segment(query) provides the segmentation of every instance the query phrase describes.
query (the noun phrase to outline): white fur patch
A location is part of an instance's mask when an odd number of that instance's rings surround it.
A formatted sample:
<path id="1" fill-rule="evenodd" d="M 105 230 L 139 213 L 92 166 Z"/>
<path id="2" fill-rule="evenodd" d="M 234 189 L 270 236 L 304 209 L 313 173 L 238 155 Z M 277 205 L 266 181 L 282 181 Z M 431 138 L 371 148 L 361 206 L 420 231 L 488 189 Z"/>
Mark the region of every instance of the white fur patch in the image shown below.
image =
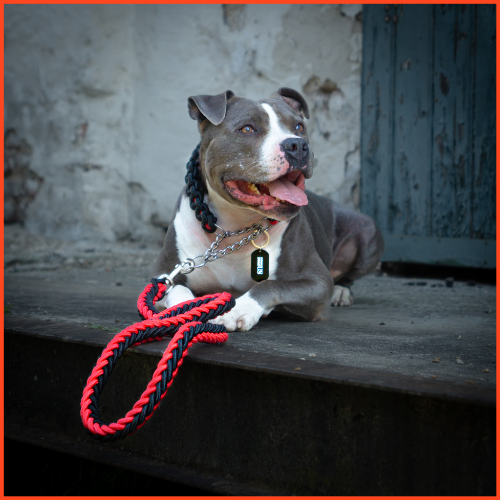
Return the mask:
<path id="1" fill-rule="evenodd" d="M 181 285 L 175 285 L 169 292 L 165 297 L 156 303 L 157 309 L 167 309 L 182 302 L 193 299 L 194 297 L 193 293 L 188 288 Z"/>
<path id="2" fill-rule="evenodd" d="M 256 283 L 250 277 L 250 254 L 257 249 L 250 243 L 224 257 L 208 263 L 203 267 L 196 269 L 186 276 L 186 285 L 198 295 L 227 291 L 238 297 L 250 290 Z M 174 221 L 178 254 L 181 260 L 203 254 L 211 246 L 213 236 L 206 234 L 201 228 L 199 223 L 190 207 L 188 198 L 184 197 Z M 281 222 L 270 229 L 270 243 L 265 249 L 269 254 L 269 279 L 276 279 L 276 275 L 281 248 L 282 235 L 288 226 L 288 222 Z M 264 244 L 266 239 L 264 234 L 257 239 L 256 244 Z M 227 239 L 221 241 L 219 249 L 225 248 L 229 243 Z M 231 231 L 242 228 L 231 227 L 226 229 Z M 242 234 L 237 239 L 241 239 L 249 234 Z M 200 258 L 196 263 L 201 263 Z"/>
<path id="3" fill-rule="evenodd" d="M 176 235 L 176 243 L 179 257 L 181 261 L 187 258 L 192 258 L 204 253 L 211 243 L 210 238 L 200 227 L 200 222 L 196 219 L 194 211 L 190 208 L 189 199 L 184 195 L 181 200 L 180 206 L 173 223 Z"/>
<path id="4" fill-rule="evenodd" d="M 273 178 L 277 175 L 282 175 L 286 172 L 286 168 L 283 167 L 284 152 L 281 150 L 280 145 L 285 139 L 292 138 L 301 138 L 287 130 L 286 130 L 280 122 L 276 113 L 269 104 L 262 104 L 263 109 L 265 110 L 269 117 L 269 131 L 266 138 L 263 142 L 261 148 L 260 155 L 262 163 L 269 170 Z"/>
<path id="5" fill-rule="evenodd" d="M 263 315 L 268 315 L 271 309 L 267 310 L 265 309 L 247 293 L 236 300 L 236 305 L 231 311 L 210 321 L 215 324 L 222 324 L 226 327 L 228 331 L 248 331 L 256 324 Z"/>
<path id="6" fill-rule="evenodd" d="M 351 292 L 349 288 L 338 285 L 334 286 L 333 294 L 331 300 L 331 305 L 336 306 L 351 306 L 354 302 L 353 298 L 353 294 Z"/>

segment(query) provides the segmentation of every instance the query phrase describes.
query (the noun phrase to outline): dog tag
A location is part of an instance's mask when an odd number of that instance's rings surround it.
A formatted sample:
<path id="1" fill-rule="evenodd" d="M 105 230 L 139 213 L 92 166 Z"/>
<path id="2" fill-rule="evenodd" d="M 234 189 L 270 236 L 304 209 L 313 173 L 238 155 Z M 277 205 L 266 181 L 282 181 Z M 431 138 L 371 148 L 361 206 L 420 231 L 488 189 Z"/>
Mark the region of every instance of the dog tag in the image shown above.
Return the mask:
<path id="1" fill-rule="evenodd" d="M 259 249 L 251 253 L 251 275 L 252 279 L 258 282 L 268 279 L 269 275 L 269 254 L 265 250 Z"/>

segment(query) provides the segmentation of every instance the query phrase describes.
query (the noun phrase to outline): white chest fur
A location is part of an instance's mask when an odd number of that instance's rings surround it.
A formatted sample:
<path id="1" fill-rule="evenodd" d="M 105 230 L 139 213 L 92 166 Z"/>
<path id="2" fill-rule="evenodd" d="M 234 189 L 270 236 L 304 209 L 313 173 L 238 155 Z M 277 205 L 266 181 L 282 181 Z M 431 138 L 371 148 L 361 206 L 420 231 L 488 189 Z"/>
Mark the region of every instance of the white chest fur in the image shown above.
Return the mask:
<path id="1" fill-rule="evenodd" d="M 224 257 L 209 263 L 187 275 L 187 286 L 197 295 L 227 291 L 238 297 L 246 292 L 257 283 L 250 277 L 250 254 L 257 249 L 250 243 Z M 214 236 L 204 232 L 189 205 L 189 200 L 184 197 L 174 220 L 177 248 L 180 259 L 192 258 L 205 253 L 214 240 Z M 281 240 L 288 223 L 280 222 L 270 230 L 270 243 L 265 249 L 269 254 L 269 279 L 276 279 L 276 274 L 281 248 Z M 220 250 L 249 234 L 242 235 L 223 240 L 219 246 Z M 258 243 L 265 243 L 265 236 L 263 235 L 259 238 Z M 226 230 L 232 231 L 241 228 L 226 228 Z M 197 264 L 201 263 L 201 259 L 197 259 Z"/>

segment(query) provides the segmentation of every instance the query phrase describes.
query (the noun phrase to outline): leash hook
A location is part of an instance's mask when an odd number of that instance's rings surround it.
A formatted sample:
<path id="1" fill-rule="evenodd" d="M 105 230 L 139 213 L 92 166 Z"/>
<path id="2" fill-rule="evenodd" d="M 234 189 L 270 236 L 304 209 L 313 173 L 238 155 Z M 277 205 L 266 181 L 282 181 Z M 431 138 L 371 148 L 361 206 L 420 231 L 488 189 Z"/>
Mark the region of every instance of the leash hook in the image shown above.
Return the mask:
<path id="1" fill-rule="evenodd" d="M 176 264 L 175 268 L 174 269 L 171 273 L 167 274 L 163 274 L 157 277 L 157 280 L 162 281 L 168 286 L 167 290 L 165 291 L 165 295 L 167 295 L 174 286 L 174 279 L 183 269 L 182 264 Z"/>
<path id="2" fill-rule="evenodd" d="M 187 274 L 191 273 L 196 267 L 201 267 L 195 265 L 194 259 L 188 258 L 176 265 L 173 271 L 168 274 L 166 273 L 161 275 L 156 278 L 157 280 L 162 281 L 168 286 L 167 290 L 164 292 L 166 296 L 175 285 L 174 280 L 176 276 L 180 273 Z"/>

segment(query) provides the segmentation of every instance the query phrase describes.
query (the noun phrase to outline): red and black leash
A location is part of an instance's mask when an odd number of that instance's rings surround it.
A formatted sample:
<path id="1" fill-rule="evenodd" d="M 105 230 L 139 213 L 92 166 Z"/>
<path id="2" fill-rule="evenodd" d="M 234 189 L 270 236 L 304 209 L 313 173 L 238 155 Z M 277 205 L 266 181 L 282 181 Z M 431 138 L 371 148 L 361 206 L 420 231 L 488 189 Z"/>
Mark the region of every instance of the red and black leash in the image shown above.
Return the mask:
<path id="1" fill-rule="evenodd" d="M 89 377 L 82 396 L 80 413 L 84 426 L 98 439 L 104 442 L 113 441 L 125 437 L 141 427 L 151 417 L 170 387 L 190 347 L 196 342 L 215 343 L 223 343 L 229 338 L 225 326 L 207 323 L 211 319 L 228 312 L 236 303 L 229 293 L 221 293 L 200 297 L 176 305 L 160 313 L 155 309 L 154 304 L 163 297 L 167 289 L 164 280 L 153 279 L 140 296 L 137 303 L 139 315 L 143 318 L 142 322 L 129 326 L 116 335 L 104 350 L 95 365 Z M 100 418 L 99 401 L 103 388 L 111 373 L 115 364 L 129 347 L 136 346 L 147 342 L 163 340 L 164 336 L 173 336 L 168 345 L 146 389 L 130 411 L 124 417 L 113 423 L 106 423 Z"/>
<path id="2" fill-rule="evenodd" d="M 83 392 L 80 414 L 84 425 L 97 439 L 106 442 L 125 437 L 141 427 L 153 414 L 166 394 L 189 348 L 196 342 L 215 343 L 224 343 L 228 338 L 227 329 L 222 325 L 215 325 L 207 322 L 229 311 L 236 303 L 229 293 L 221 293 L 193 299 L 174 306 L 160 313 L 155 309 L 154 304 L 164 296 L 167 289 L 166 280 L 154 278 L 138 298 L 138 311 L 144 321 L 128 327 L 115 336 L 102 353 L 94 367 Z M 99 400 L 104 386 L 116 363 L 128 348 L 147 342 L 161 340 L 166 336 L 173 336 L 168 345 L 148 386 L 134 406 L 124 417 L 113 423 L 106 423 L 100 418 Z M 210 233 L 215 232 L 217 219 L 204 201 L 206 190 L 200 171 L 200 144 L 198 144 L 187 163 L 186 186 L 186 193 L 196 217 L 204 231 Z M 278 221 L 270 220 L 271 225 Z"/>

